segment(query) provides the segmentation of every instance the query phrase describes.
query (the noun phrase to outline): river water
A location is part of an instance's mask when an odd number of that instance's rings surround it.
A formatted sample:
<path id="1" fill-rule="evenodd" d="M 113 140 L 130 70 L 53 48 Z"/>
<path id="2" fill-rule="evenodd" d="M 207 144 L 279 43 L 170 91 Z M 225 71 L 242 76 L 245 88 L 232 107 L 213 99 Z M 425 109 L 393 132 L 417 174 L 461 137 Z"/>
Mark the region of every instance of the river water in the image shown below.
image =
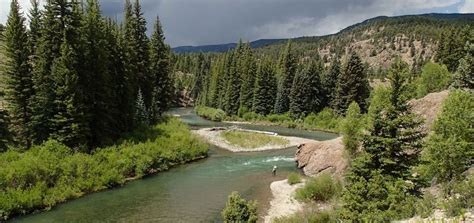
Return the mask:
<path id="1" fill-rule="evenodd" d="M 47 212 L 43 212 L 13 219 L 12 222 L 32 222 L 36 223 L 71 222 L 220 222 L 220 213 L 224 206 L 228 195 L 233 191 L 239 191 L 245 198 L 256 199 L 259 203 L 259 214 L 263 217 L 268 206 L 271 195 L 269 186 L 272 181 L 284 179 L 291 172 L 299 172 L 293 159 L 296 147 L 282 150 L 248 153 L 232 153 L 210 145 L 209 158 L 177 167 L 165 172 L 131 182 L 122 187 L 91 194 L 81 198 L 64 203 Z M 281 135 L 295 136 L 320 140 L 335 139 L 336 135 L 328 133 L 291 129 L 272 126 L 238 125 L 243 128 L 276 132 Z M 225 126 L 230 124 L 207 121 L 195 115 L 192 109 L 174 109 L 170 113 L 180 117 L 183 122 L 187 123 L 193 128 L 198 128 L 214 126 Z M 271 176 L 271 170 L 274 165 L 278 165 L 278 173 L 276 177 Z"/>

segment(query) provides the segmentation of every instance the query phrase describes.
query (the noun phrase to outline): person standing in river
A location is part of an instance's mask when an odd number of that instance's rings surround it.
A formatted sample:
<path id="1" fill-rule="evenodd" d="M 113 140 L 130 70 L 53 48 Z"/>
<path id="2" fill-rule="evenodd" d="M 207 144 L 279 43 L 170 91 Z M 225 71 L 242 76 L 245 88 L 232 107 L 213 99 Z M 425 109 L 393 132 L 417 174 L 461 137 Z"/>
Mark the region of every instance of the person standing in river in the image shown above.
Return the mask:
<path id="1" fill-rule="evenodd" d="M 275 166 L 277 165 L 273 166 L 272 173 L 273 176 L 276 176 L 277 166 Z"/>

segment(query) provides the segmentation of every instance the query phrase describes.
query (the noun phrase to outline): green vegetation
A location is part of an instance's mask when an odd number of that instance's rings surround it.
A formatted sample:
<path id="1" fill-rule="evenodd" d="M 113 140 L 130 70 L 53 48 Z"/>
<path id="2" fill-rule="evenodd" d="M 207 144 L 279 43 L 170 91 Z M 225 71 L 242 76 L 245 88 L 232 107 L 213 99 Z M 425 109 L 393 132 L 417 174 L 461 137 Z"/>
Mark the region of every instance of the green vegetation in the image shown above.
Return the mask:
<path id="1" fill-rule="evenodd" d="M 452 91 L 444 103 L 442 111 L 435 122 L 433 132 L 429 137 L 426 143 L 422 158 L 425 162 L 422 166 L 423 175 L 428 179 L 436 178 L 440 182 L 447 182 L 460 177 L 462 173 L 470 167 L 474 158 L 474 152 L 472 151 L 474 139 L 474 113 L 474 95 L 470 92 L 456 90 L 458 91 Z"/>
<path id="2" fill-rule="evenodd" d="M 222 216 L 225 223 L 233 223 L 237 222 L 248 223 L 253 223 L 257 222 L 258 218 L 257 211 L 257 205 L 256 201 L 247 201 L 241 197 L 239 193 L 234 191 L 229 196 L 225 208 L 222 212 Z"/>
<path id="3" fill-rule="evenodd" d="M 315 212 L 313 211 L 301 211 L 289 216 L 282 217 L 278 218 L 273 221 L 275 223 L 300 223 L 304 222 L 311 223 L 334 223 L 338 222 L 337 219 L 337 214 L 332 211 Z"/>
<path id="4" fill-rule="evenodd" d="M 359 144 L 361 135 L 362 127 L 362 121 L 359 107 L 356 102 L 352 102 L 349 106 L 348 110 L 347 110 L 345 119 L 341 122 L 341 131 L 343 135 L 343 142 L 347 151 L 352 155 L 356 153 L 359 148 Z"/>
<path id="5" fill-rule="evenodd" d="M 434 92 L 438 92 L 447 88 L 451 83 L 451 75 L 446 67 L 446 66 L 433 63 L 428 63 L 423 67 L 421 75 L 417 83 L 418 86 L 417 91 L 417 96 L 422 97 L 430 93 Z"/>
<path id="6" fill-rule="evenodd" d="M 0 154 L 0 201 L 0 219 L 6 219 L 11 216 L 28 213 L 38 209 L 48 208 L 70 199 L 79 197 L 85 194 L 124 184 L 127 180 L 140 178 L 148 174 L 166 170 L 173 166 L 205 157 L 207 153 L 207 145 L 191 135 L 186 125 L 175 119 L 171 119 L 152 128 L 148 128 L 135 132 L 128 138 L 118 145 L 99 149 L 93 154 L 80 153 L 54 140 L 50 140 L 39 146 L 35 146 L 23 153 L 13 150 Z"/>
<path id="7" fill-rule="evenodd" d="M 220 109 L 216 109 L 208 107 L 202 106 L 197 106 L 195 109 L 197 115 L 203 117 L 212 121 L 222 121 L 225 117 L 226 115 L 224 111 Z"/>
<path id="8" fill-rule="evenodd" d="M 335 180 L 328 174 L 323 174 L 317 177 L 309 179 L 306 183 L 304 187 L 297 190 L 295 196 L 296 199 L 302 201 L 314 201 L 323 202 L 327 201 L 340 194 L 342 187 L 339 181 Z"/>
<path id="9" fill-rule="evenodd" d="M 300 183 L 302 182 L 301 175 L 297 173 L 290 173 L 288 176 L 288 184 L 292 185 L 295 184 Z"/>
<path id="10" fill-rule="evenodd" d="M 12 0 L 6 28 L 2 42 L 2 58 L 5 62 L 2 66 L 2 75 L 5 79 L 5 108 L 9 118 L 9 128 L 12 136 L 8 143 L 13 147 L 26 150 L 35 145 L 39 145 L 51 138 L 56 140 L 76 150 L 90 153 L 97 148 L 109 145 L 141 125 L 153 125 L 158 123 L 162 114 L 171 104 L 172 83 L 170 77 L 170 48 L 166 45 L 159 20 L 156 21 L 151 40 L 146 36 L 146 23 L 138 0 L 133 5 L 127 0 L 125 6 L 123 24 L 118 24 L 103 16 L 101 12 L 98 0 L 76 1 L 50 0 L 40 9 L 38 1 L 33 1 L 28 23 L 20 10 L 18 0 Z"/>
<path id="11" fill-rule="evenodd" d="M 223 138 L 228 142 L 233 145 L 245 148 L 256 148 L 268 145 L 285 145 L 289 144 L 289 141 L 280 137 L 276 136 L 269 135 L 261 133 L 249 132 L 234 130 L 236 131 L 226 131 L 221 133 Z"/>
<path id="12" fill-rule="evenodd" d="M 363 137 L 362 152 L 353 159 L 351 168 L 346 178 L 347 183 L 343 195 L 343 204 L 340 217 L 345 220 L 352 221 L 363 219 L 367 221 L 385 221 L 399 219 L 411 216 L 415 213 L 412 207 L 420 186 L 411 171 L 418 163 L 418 157 L 421 150 L 423 134 L 419 130 L 420 123 L 410 111 L 407 102 L 406 92 L 408 69 L 408 65 L 398 60 L 391 66 L 389 77 L 391 88 L 389 96 L 389 104 L 385 105 L 384 109 L 375 116 L 368 134 Z M 408 181 L 413 183 L 406 183 Z"/>

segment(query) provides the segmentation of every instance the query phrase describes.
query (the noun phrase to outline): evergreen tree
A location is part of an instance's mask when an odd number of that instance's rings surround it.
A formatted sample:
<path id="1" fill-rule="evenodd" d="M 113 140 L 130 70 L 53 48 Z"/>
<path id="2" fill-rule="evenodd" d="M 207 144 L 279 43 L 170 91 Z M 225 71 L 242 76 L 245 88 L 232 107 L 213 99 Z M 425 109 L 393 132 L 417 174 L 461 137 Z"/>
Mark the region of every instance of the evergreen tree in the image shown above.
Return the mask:
<path id="1" fill-rule="evenodd" d="M 236 115 L 238 111 L 240 103 L 240 96 L 241 82 L 237 67 L 237 60 L 238 62 L 240 56 L 239 53 L 240 48 L 238 47 L 234 53 L 234 55 L 231 60 L 229 65 L 231 66 L 227 69 L 229 70 L 225 98 L 225 104 L 224 111 L 229 115 Z"/>
<path id="2" fill-rule="evenodd" d="M 31 131 L 30 127 L 31 113 L 30 100 L 33 94 L 33 86 L 31 72 L 31 68 L 29 62 L 29 54 L 28 39 L 26 29 L 19 5 L 17 0 L 12 0 L 11 4 L 10 13 L 8 17 L 6 30 L 5 31 L 5 55 L 6 59 L 4 72 L 7 78 L 6 85 L 6 99 L 8 102 L 7 106 L 10 114 L 11 114 L 12 128 L 15 135 L 15 140 L 23 147 L 29 148 L 31 145 Z"/>
<path id="3" fill-rule="evenodd" d="M 87 0 L 87 6 L 85 10 L 84 18 L 82 24 L 81 35 L 84 40 L 80 47 L 82 56 L 79 72 L 78 88 L 84 93 L 82 101 L 91 102 L 86 104 L 88 115 L 90 119 L 89 124 L 91 132 L 89 141 L 92 146 L 99 146 L 111 141 L 119 135 L 114 128 L 113 112 L 114 106 L 112 103 L 112 94 L 113 86 L 111 86 L 111 76 L 109 68 L 110 61 L 108 61 L 110 53 L 107 48 L 106 29 L 106 24 L 101 14 L 100 7 L 97 0 Z"/>
<path id="4" fill-rule="evenodd" d="M 61 56 L 54 61 L 52 69 L 52 75 L 55 85 L 56 85 L 55 92 L 56 97 L 54 103 L 57 112 L 51 120 L 53 124 L 54 129 L 52 133 L 52 137 L 69 146 L 86 146 L 88 137 L 90 135 L 86 111 L 81 93 L 82 93 L 78 85 L 79 80 L 78 65 L 78 56 L 77 49 L 65 39 L 61 48 Z"/>
<path id="5" fill-rule="evenodd" d="M 164 42 L 165 39 L 159 18 L 157 18 L 155 24 L 155 29 L 153 34 L 151 38 L 150 47 L 150 72 L 152 77 L 154 90 L 153 94 L 153 98 L 151 106 L 151 120 L 154 124 L 161 115 L 169 106 L 171 98 L 171 81 L 169 73 L 169 49 Z"/>
<path id="6" fill-rule="evenodd" d="M 41 16 L 42 18 L 41 12 L 39 8 L 39 1 L 37 0 L 30 0 L 32 7 L 30 10 L 29 15 L 30 24 L 29 22 L 29 31 L 28 35 L 29 37 L 29 41 L 30 53 L 34 54 L 34 52 L 36 52 L 39 39 L 40 39 L 40 30 L 42 29 L 41 24 Z"/>
<path id="7" fill-rule="evenodd" d="M 467 51 L 467 53 L 465 57 L 459 61 L 459 65 L 457 70 L 453 78 L 453 87 L 458 88 L 463 88 L 474 89 L 474 43 L 469 43 L 466 45 Z"/>
<path id="8" fill-rule="evenodd" d="M 337 85 L 339 78 L 341 74 L 340 60 L 339 59 L 336 55 L 332 62 L 329 71 L 324 77 L 323 83 L 325 95 L 325 101 L 324 105 L 330 105 L 331 108 L 335 108 L 334 102 L 336 97 L 336 93 Z"/>
<path id="9" fill-rule="evenodd" d="M 133 50 L 137 51 L 136 52 L 134 61 L 136 68 L 136 72 L 135 74 L 138 80 L 139 87 L 141 88 L 145 103 L 149 108 L 151 101 L 152 94 L 153 88 L 152 83 L 153 83 L 148 70 L 149 66 L 149 41 L 146 33 L 147 31 L 146 21 L 141 10 L 140 0 L 135 0 L 133 8 L 133 17 L 132 42 Z"/>
<path id="10" fill-rule="evenodd" d="M 276 79 L 275 75 L 274 70 L 271 63 L 268 59 L 264 59 L 259 66 L 256 79 L 254 95 L 253 106 L 253 111 L 259 114 L 266 115 L 272 112 L 273 106 L 275 102 L 275 95 L 277 86 L 276 85 Z"/>
<path id="11" fill-rule="evenodd" d="M 307 63 L 308 64 L 296 74 L 290 94 L 290 113 L 297 117 L 305 116 L 312 112 L 319 112 L 322 108 L 321 104 L 322 98 L 322 94 L 321 96 L 322 89 L 320 81 L 320 75 L 322 72 L 322 65 L 318 62 L 311 61 Z"/>
<path id="12" fill-rule="evenodd" d="M 53 117 L 55 113 L 55 108 L 54 104 L 55 98 L 55 87 L 51 72 L 53 61 L 60 56 L 60 49 L 64 36 L 64 30 L 68 23 L 68 18 L 71 13 L 71 5 L 69 1 L 61 0 L 48 0 L 45 6 L 45 10 L 37 48 L 34 59 L 33 81 L 35 94 L 32 100 L 32 118 L 31 123 L 34 142 L 38 144 L 47 139 L 53 130 L 52 124 L 50 121 Z"/>
<path id="13" fill-rule="evenodd" d="M 355 52 L 352 52 L 344 71 L 338 80 L 336 92 L 336 96 L 334 104 L 336 109 L 340 114 L 344 114 L 350 103 L 354 101 L 361 107 L 361 111 L 365 112 L 367 108 L 367 103 L 366 101 L 370 93 L 369 89 L 369 85 L 366 73 L 360 58 Z"/>
<path id="14" fill-rule="evenodd" d="M 239 68 L 239 72 L 241 76 L 242 81 L 240 93 L 240 106 L 241 110 L 250 110 L 252 107 L 253 96 L 254 90 L 256 71 L 256 65 L 254 57 L 249 43 L 244 45 L 243 54 L 240 58 Z"/>
<path id="15" fill-rule="evenodd" d="M 148 110 L 146 107 L 143 96 L 141 92 L 141 89 L 139 89 L 136 99 L 135 109 L 135 123 L 139 126 L 145 126 L 149 125 L 149 117 Z"/>
<path id="16" fill-rule="evenodd" d="M 287 44 L 286 48 L 281 55 L 279 61 L 279 69 L 280 75 L 278 85 L 278 91 L 276 97 L 275 109 L 275 113 L 279 114 L 289 111 L 289 96 L 293 84 L 293 80 L 296 73 L 297 65 L 297 57 L 293 54 L 291 44 L 291 39 Z"/>
<path id="17" fill-rule="evenodd" d="M 353 160 L 351 169 L 347 177 L 348 183 L 343 197 L 344 201 L 342 212 L 343 219 L 350 220 L 386 221 L 406 217 L 407 210 L 402 209 L 413 199 L 410 194 L 416 194 L 419 188 L 414 178 L 411 174 L 411 169 L 417 164 L 419 153 L 421 149 L 421 140 L 425 135 L 419 131 L 421 122 L 417 120 L 416 116 L 410 112 L 410 108 L 407 102 L 406 91 L 407 84 L 408 66 L 398 58 L 390 70 L 389 79 L 392 87 L 389 98 L 390 103 L 383 110 L 376 114 L 369 134 L 363 138 L 363 152 Z M 406 183 L 409 179 L 413 184 Z"/>

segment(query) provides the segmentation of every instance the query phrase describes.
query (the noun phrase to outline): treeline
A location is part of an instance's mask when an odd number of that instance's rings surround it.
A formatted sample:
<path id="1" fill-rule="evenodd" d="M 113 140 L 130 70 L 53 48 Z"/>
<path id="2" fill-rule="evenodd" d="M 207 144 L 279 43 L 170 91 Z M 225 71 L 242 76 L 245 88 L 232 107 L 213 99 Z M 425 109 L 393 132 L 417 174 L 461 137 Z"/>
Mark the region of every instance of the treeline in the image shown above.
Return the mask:
<path id="1" fill-rule="evenodd" d="M 200 69 L 192 85 L 199 105 L 222 109 L 230 116 L 243 116 L 247 113 L 255 113 L 260 115 L 279 114 L 289 113 L 293 117 L 304 117 L 311 113 L 318 113 L 326 107 L 331 107 L 339 113 L 344 114 L 350 102 L 355 101 L 365 109 L 369 95 L 369 83 L 366 75 L 366 71 L 359 56 L 354 52 L 345 64 L 341 64 L 340 59 L 335 59 L 327 72 L 320 58 L 302 58 L 292 51 L 292 42 L 289 42 L 279 57 L 278 62 L 274 62 L 268 57 L 257 58 L 247 44 L 240 43 L 234 51 L 215 56 L 197 56 L 198 60 L 205 60 L 200 64 L 208 64 L 208 69 Z"/>
<path id="2" fill-rule="evenodd" d="M 121 24 L 103 16 L 101 12 L 98 0 L 51 0 L 46 2 L 44 9 L 40 9 L 38 0 L 31 1 L 33 6 L 28 15 L 28 24 L 20 8 L 17 0 L 12 0 L 10 12 L 4 33 L 4 59 L 2 72 L 5 79 L 5 107 L 0 118 L 0 126 L 10 126 L 1 130 L 2 136 L 1 150 L 6 150 L 5 139 L 12 145 L 27 149 L 50 138 L 82 151 L 89 151 L 95 147 L 109 144 L 138 126 L 157 123 L 162 113 L 169 105 L 172 92 L 172 81 L 169 75 L 170 63 L 170 49 L 164 42 L 164 36 L 160 22 L 157 17 L 151 39 L 146 34 L 147 30 L 140 3 L 136 0 L 132 5 L 129 0 L 125 0 L 124 18 Z"/>

